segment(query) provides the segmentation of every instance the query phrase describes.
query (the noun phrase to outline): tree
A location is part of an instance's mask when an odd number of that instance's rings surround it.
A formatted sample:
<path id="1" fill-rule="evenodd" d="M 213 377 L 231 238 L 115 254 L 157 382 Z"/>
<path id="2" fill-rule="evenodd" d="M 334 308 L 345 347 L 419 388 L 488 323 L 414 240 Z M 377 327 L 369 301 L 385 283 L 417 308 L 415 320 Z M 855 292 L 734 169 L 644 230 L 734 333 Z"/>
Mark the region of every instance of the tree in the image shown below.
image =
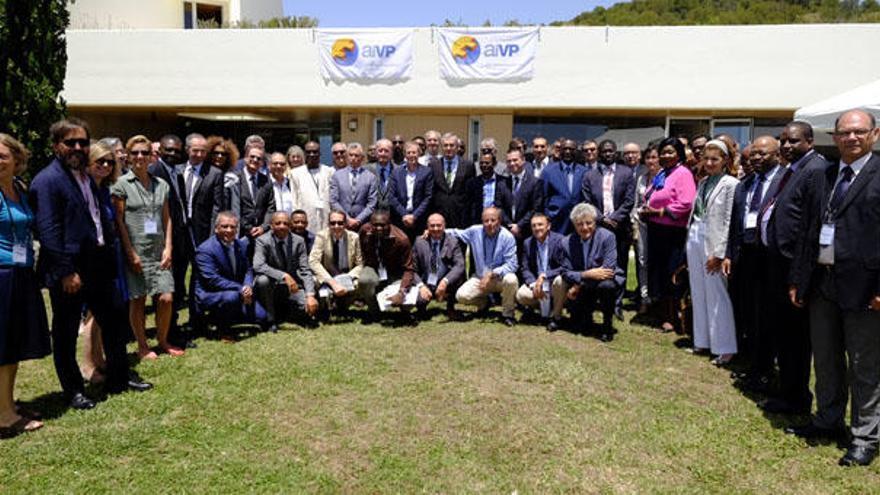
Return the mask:
<path id="1" fill-rule="evenodd" d="M 66 116 L 66 106 L 64 100 L 59 96 L 64 84 L 67 61 L 65 31 L 69 23 L 67 0 L 0 0 L 0 131 L 8 133 L 20 140 L 32 153 L 29 170 L 31 175 L 48 163 L 52 156 L 51 141 L 48 131 L 50 124 Z"/>

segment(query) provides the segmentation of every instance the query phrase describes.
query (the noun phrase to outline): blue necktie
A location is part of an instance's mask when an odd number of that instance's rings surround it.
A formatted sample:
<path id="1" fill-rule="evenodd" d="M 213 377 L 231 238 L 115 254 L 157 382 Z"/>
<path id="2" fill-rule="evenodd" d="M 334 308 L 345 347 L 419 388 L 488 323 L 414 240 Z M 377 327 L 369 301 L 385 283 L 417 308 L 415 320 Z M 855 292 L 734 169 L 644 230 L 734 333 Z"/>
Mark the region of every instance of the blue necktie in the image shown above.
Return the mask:
<path id="1" fill-rule="evenodd" d="M 760 208 L 762 200 L 763 192 L 763 184 L 766 179 L 766 174 L 758 174 L 756 178 L 757 185 L 753 193 L 749 207 L 749 212 L 757 212 Z"/>
<path id="2" fill-rule="evenodd" d="M 842 203 L 845 198 L 854 176 L 854 171 L 851 166 L 846 165 L 841 171 L 841 179 L 836 186 L 829 204 L 829 211 L 833 214 L 835 214 L 842 204 Z"/>

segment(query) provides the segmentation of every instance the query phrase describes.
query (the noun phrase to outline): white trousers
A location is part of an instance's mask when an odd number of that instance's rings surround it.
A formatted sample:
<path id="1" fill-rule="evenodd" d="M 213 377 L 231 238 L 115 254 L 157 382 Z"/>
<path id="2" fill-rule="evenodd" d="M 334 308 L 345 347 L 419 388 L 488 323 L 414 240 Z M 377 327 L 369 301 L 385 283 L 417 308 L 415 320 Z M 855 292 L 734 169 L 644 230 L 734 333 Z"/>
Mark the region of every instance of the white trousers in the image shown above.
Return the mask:
<path id="1" fill-rule="evenodd" d="M 562 313 L 566 300 L 566 293 L 569 286 L 559 274 L 552 282 L 550 294 L 552 307 L 551 314 L 553 319 L 558 320 L 562 318 Z M 540 301 L 534 298 L 533 289 L 524 283 L 519 288 L 516 294 L 516 301 L 520 304 L 524 306 L 535 308 L 540 307 Z"/>
<path id="2" fill-rule="evenodd" d="M 732 305 L 727 289 L 727 279 L 720 273 L 708 274 L 705 267 L 707 259 L 704 240 L 706 225 L 700 220 L 695 220 L 689 229 L 686 250 L 693 314 L 694 348 L 709 349 L 714 354 L 733 354 L 737 352 L 735 329 Z"/>
<path id="3" fill-rule="evenodd" d="M 484 292 L 479 287 L 480 278 L 472 277 L 465 282 L 458 290 L 456 294 L 457 301 L 465 305 L 476 306 L 483 309 L 488 303 L 487 295 L 490 293 L 501 293 L 502 301 L 502 312 L 503 316 L 513 318 L 516 304 L 515 297 L 518 286 L 518 280 L 515 274 L 509 273 L 502 278 L 504 279 L 493 278 Z"/>

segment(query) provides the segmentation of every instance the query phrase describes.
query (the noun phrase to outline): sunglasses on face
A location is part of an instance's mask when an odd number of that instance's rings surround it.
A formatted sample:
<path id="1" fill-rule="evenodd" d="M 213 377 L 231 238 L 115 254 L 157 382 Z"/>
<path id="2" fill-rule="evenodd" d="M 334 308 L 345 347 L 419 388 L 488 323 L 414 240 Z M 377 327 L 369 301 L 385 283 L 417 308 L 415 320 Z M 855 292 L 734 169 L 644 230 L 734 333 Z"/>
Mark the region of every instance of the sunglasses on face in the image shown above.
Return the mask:
<path id="1" fill-rule="evenodd" d="M 78 144 L 80 148 L 85 148 L 89 147 L 90 143 L 89 139 L 79 139 L 71 138 L 73 139 L 68 139 L 61 141 L 65 146 L 69 148 L 75 148 Z"/>
<path id="2" fill-rule="evenodd" d="M 346 153 L 346 151 L 344 150 L 335 150 L 337 151 L 332 151 L 332 154 L 335 155 L 342 155 Z"/>
<path id="3" fill-rule="evenodd" d="M 344 225 L 344 222 L 342 221 L 329 221 L 329 225 L 334 226 L 340 226 Z"/>
<path id="4" fill-rule="evenodd" d="M 148 150 L 134 150 L 130 152 L 130 155 L 135 156 L 150 156 L 152 151 Z"/>
<path id="5" fill-rule="evenodd" d="M 94 162 L 98 165 L 103 166 L 109 166 L 113 167 L 116 165 L 116 161 L 114 159 L 106 158 L 101 158 L 97 160 Z"/>

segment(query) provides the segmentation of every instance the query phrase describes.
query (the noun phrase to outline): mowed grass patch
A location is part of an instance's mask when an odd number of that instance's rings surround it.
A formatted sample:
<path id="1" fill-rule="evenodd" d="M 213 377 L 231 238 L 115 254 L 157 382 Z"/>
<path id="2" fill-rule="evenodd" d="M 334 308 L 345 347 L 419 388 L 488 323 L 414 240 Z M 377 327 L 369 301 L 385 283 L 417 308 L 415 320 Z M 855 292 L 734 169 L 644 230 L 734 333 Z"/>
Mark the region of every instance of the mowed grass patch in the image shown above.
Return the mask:
<path id="1" fill-rule="evenodd" d="M 728 373 L 674 346 L 675 336 L 660 335 L 638 325 L 619 324 L 620 333 L 611 345 L 562 331 L 551 335 L 538 326 L 505 327 L 493 321 L 448 322 L 441 315 L 414 328 L 344 323 L 307 331 L 288 324 L 279 334 L 260 334 L 231 345 L 205 339 L 184 357 L 137 364 L 137 372 L 157 386 L 150 393 L 115 396 L 86 412 L 63 410 L 51 359 L 23 363 L 17 397 L 47 409 L 50 417 L 44 430 L 0 443 L 0 485 L 2 493 L 141 492 L 382 492 L 767 493 L 871 493 L 880 490 L 878 467 L 844 470 L 835 465 L 842 451 L 833 445 L 812 447 L 781 432 L 781 418 L 767 418 L 730 383 Z"/>

